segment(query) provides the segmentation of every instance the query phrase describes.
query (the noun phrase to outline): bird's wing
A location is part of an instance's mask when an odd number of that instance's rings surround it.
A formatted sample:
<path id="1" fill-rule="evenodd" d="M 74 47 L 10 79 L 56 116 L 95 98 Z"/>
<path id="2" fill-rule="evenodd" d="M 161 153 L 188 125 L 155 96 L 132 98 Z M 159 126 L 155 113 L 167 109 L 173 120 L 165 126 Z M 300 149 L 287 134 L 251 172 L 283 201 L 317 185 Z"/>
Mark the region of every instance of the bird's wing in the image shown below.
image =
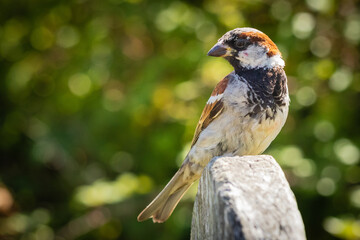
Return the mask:
<path id="1" fill-rule="evenodd" d="M 197 141 L 202 130 L 206 128 L 211 122 L 221 114 L 224 108 L 223 99 L 223 94 L 225 90 L 227 87 L 230 77 L 230 75 L 226 77 L 217 84 L 211 95 L 204 108 L 201 116 L 195 131 L 191 146 L 193 146 Z"/>

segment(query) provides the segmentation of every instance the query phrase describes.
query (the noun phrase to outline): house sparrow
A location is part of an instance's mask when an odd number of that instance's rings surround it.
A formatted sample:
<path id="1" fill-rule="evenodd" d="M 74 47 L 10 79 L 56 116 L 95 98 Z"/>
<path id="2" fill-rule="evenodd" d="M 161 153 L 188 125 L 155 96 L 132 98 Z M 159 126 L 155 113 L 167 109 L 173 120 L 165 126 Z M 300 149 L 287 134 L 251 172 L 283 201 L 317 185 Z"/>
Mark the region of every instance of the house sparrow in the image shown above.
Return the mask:
<path id="1" fill-rule="evenodd" d="M 153 222 L 161 223 L 167 220 L 182 197 L 195 180 L 200 178 L 203 170 L 212 158 L 218 156 L 253 155 L 262 154 L 278 134 L 285 123 L 288 113 L 289 100 L 287 85 L 287 78 L 283 69 L 285 64 L 279 50 L 272 40 L 265 34 L 253 28 L 237 28 L 223 35 L 207 54 L 210 56 L 223 57 L 234 67 L 233 71 L 217 84 L 206 104 L 195 131 L 190 150 L 180 168 L 170 181 L 154 200 L 138 215 L 138 221 L 143 221 L 149 218 L 153 218 Z"/>

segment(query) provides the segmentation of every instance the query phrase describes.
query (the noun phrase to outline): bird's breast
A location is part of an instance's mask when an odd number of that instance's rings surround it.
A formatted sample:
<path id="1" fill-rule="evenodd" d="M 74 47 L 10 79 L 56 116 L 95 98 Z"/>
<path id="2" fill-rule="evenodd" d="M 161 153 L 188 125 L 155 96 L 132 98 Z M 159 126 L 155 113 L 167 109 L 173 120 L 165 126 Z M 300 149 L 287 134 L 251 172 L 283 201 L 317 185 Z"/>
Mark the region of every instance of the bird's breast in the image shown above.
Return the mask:
<path id="1" fill-rule="evenodd" d="M 231 143 L 229 149 L 232 149 L 235 155 L 254 155 L 262 153 L 276 137 L 285 123 L 288 114 L 289 98 L 286 90 L 281 100 L 272 98 L 271 96 L 267 99 L 257 94 L 246 81 L 234 81 L 231 87 L 224 95 L 225 106 L 224 117 L 226 119 L 231 119 L 228 125 L 232 129 L 227 129 L 225 125 L 223 129 L 225 141 Z"/>

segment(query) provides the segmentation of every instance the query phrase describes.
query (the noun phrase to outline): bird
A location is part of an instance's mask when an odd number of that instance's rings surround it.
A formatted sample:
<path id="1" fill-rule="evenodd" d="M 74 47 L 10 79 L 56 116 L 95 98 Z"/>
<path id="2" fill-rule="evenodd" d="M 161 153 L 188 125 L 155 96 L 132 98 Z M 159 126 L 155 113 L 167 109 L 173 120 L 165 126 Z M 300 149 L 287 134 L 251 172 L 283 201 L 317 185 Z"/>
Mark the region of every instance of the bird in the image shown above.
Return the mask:
<path id="1" fill-rule="evenodd" d="M 263 153 L 279 133 L 285 123 L 287 118 L 290 100 L 288 93 L 287 78 L 284 69 L 285 64 L 280 51 L 274 42 L 264 33 L 254 28 L 245 27 L 234 29 L 225 33 L 210 50 L 207 55 L 226 59 L 232 66 L 234 70 L 222 79 L 215 87 L 204 108 L 196 128 L 191 147 L 182 164 L 170 181 L 148 206 L 136 217 L 139 222 L 152 218 L 154 223 L 161 223 L 167 220 L 182 197 L 192 184 L 201 177 L 202 172 L 212 158 L 222 156 L 233 156 L 256 155 Z"/>

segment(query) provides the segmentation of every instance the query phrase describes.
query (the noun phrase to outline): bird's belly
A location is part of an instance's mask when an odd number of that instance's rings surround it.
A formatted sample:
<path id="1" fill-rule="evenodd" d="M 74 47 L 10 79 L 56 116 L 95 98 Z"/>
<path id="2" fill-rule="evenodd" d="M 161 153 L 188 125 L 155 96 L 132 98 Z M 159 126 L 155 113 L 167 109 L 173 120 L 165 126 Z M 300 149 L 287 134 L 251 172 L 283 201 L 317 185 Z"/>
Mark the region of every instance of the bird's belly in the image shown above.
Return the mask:
<path id="1" fill-rule="evenodd" d="M 285 122 L 287 115 L 287 106 L 281 111 L 277 111 L 273 118 L 266 118 L 266 114 L 259 113 L 256 117 L 245 116 L 239 112 L 229 111 L 225 112 L 211 123 L 201 134 L 197 142 L 190 151 L 188 155 L 190 162 L 196 163 L 198 167 L 202 169 L 213 157 L 227 155 L 227 156 L 240 155 L 253 155 L 262 154 L 279 133 Z"/>
<path id="2" fill-rule="evenodd" d="M 236 155 L 253 155 L 260 154 L 265 151 L 272 141 L 273 141 L 280 131 L 282 124 L 279 118 L 270 119 L 263 121 L 260 123 L 256 119 L 252 120 L 252 124 L 249 124 L 249 128 L 244 131 L 240 136 L 239 141 L 243 141 L 245 146 L 237 149 Z"/>
<path id="3" fill-rule="evenodd" d="M 240 113 L 230 114 L 226 117 L 224 115 L 224 122 L 220 131 L 222 136 L 221 143 L 227 147 L 223 148 L 224 152 L 221 154 L 236 155 L 255 155 L 260 154 L 265 151 L 278 134 L 286 121 L 288 109 L 284 105 L 283 109 L 277 111 L 273 118 L 266 117 L 266 112 L 261 112 L 255 116 L 245 116 Z"/>

